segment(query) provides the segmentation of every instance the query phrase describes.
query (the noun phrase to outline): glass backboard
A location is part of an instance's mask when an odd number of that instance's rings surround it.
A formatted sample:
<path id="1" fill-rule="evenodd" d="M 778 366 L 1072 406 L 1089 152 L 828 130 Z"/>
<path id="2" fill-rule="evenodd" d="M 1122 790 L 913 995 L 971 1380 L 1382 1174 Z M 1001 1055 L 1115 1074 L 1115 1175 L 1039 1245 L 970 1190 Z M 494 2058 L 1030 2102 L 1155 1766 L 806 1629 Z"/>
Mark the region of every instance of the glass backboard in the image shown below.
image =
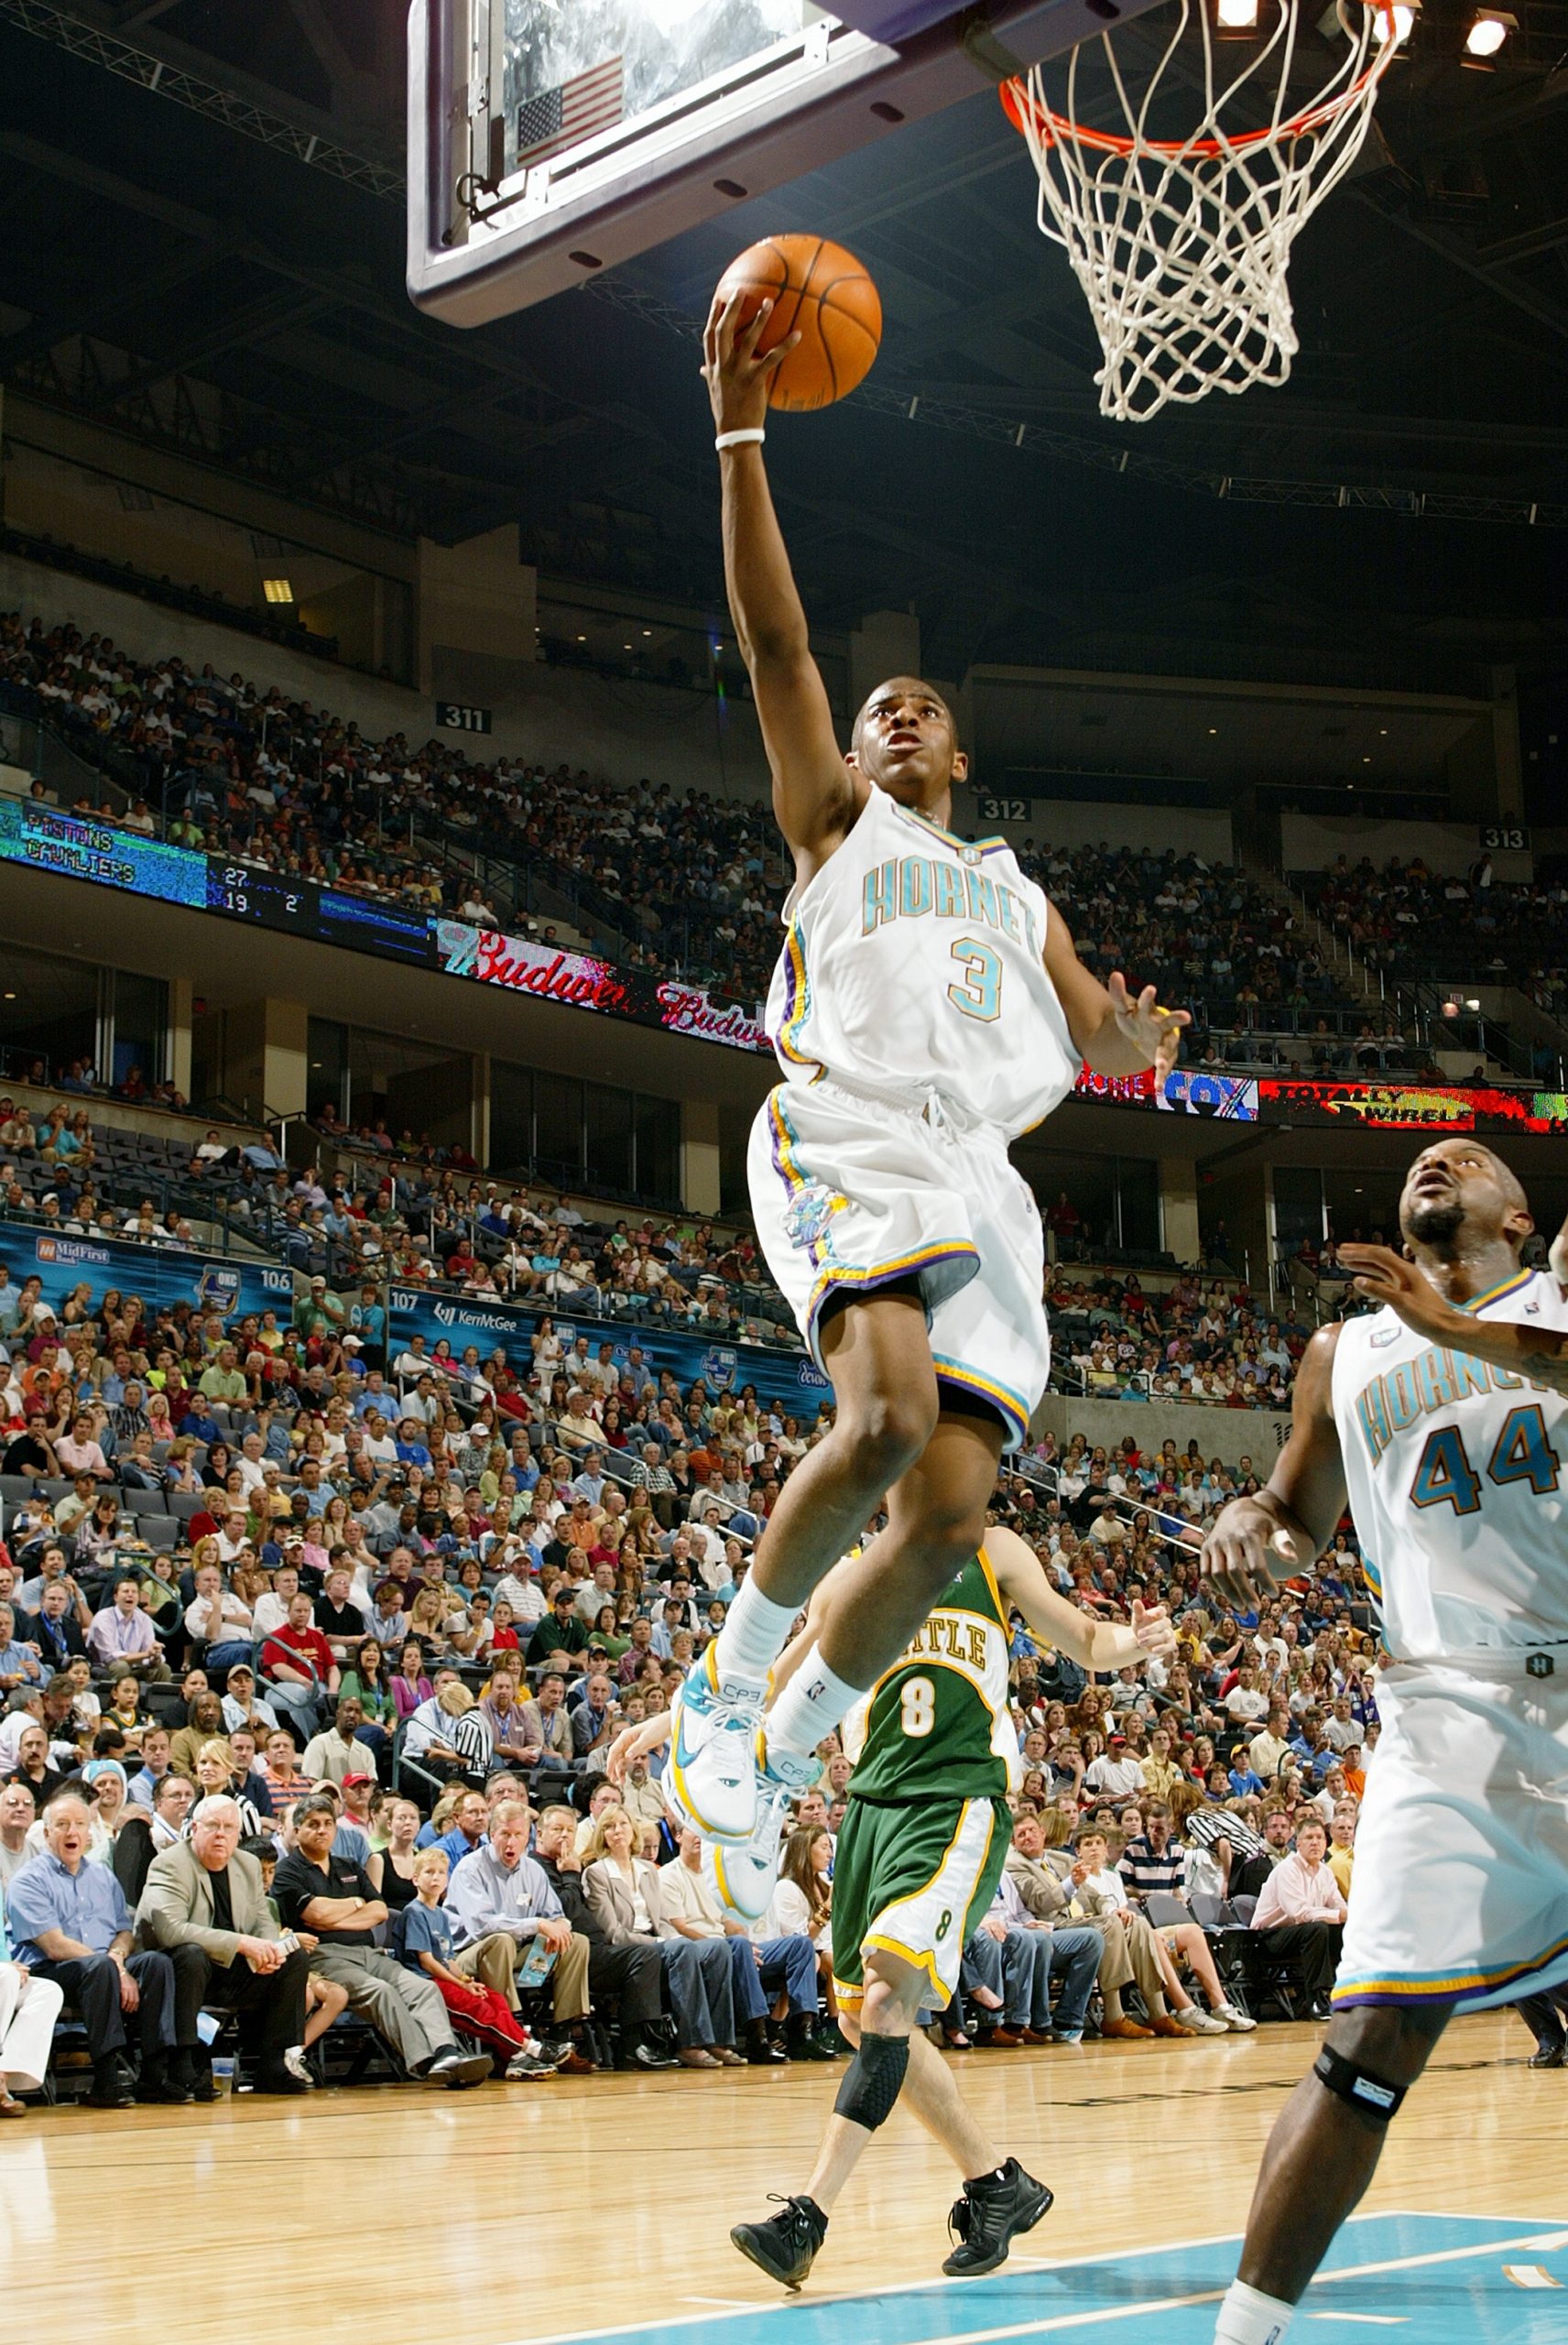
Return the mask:
<path id="1" fill-rule="evenodd" d="M 1158 4 L 1148 0 L 1000 0 L 987 13 L 946 0 L 842 0 L 834 16 L 804 0 L 413 0 L 409 21 L 408 289 L 414 302 L 460 324 L 476 324 L 531 304 L 864 144 Z"/>

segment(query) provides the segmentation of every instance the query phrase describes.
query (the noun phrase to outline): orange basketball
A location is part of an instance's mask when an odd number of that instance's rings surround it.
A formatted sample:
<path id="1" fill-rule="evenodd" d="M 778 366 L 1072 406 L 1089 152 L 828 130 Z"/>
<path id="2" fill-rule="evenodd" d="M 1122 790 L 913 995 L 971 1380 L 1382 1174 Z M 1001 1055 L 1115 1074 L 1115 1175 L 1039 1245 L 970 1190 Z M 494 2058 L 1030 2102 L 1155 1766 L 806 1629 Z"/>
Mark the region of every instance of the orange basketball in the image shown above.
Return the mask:
<path id="1" fill-rule="evenodd" d="M 830 404 L 855 389 L 867 374 L 879 347 L 882 322 L 879 296 L 863 265 L 841 245 L 810 234 L 783 234 L 755 243 L 730 265 L 717 289 L 722 297 L 743 289 L 748 297 L 741 307 L 740 322 L 749 320 L 761 300 L 771 298 L 776 304 L 757 344 L 765 352 L 798 331 L 802 339 L 774 372 L 769 384 L 769 406 L 783 410 L 811 410 Z"/>

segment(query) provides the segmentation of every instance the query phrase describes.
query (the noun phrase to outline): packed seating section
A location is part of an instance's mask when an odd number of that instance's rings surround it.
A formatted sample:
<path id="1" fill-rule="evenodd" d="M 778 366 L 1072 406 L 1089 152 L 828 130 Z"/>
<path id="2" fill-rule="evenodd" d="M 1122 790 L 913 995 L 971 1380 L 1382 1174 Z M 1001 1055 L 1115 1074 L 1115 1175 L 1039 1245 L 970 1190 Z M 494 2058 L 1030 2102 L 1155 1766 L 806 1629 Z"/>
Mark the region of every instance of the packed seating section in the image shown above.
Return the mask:
<path id="1" fill-rule="evenodd" d="M 44 715 L 106 770 L 109 794 L 82 793 L 74 810 L 277 871 L 493 925 L 534 927 L 528 880 L 536 875 L 618 959 L 708 985 L 749 1006 L 766 998 L 788 876 L 769 807 L 512 759 L 476 763 L 453 746 L 394 735 L 376 743 L 330 711 L 206 666 L 199 676 L 178 658 L 137 663 L 102 634 L 44 626 L 16 612 L 0 615 L 0 683 L 14 705 Z M 1282 893 L 1173 849 L 1052 848 L 1029 838 L 1020 858 L 1058 903 L 1088 965 L 1102 974 L 1120 965 L 1195 1009 L 1191 1057 L 1211 1066 L 1299 1073 L 1432 1072 L 1426 1046 L 1389 1003 L 1374 1008 L 1347 990 Z M 1554 1001 L 1568 966 L 1568 890 L 1432 880 L 1418 863 L 1401 875 L 1344 868 L 1303 879 L 1315 907 L 1370 963 L 1403 977 L 1461 950 Z"/>
<path id="2" fill-rule="evenodd" d="M 786 1478 L 832 1420 L 779 1416 L 749 1396 L 648 1380 L 583 1340 L 565 1345 L 543 1323 L 525 1360 L 458 1374 L 354 1335 L 339 1299 L 319 1281 L 304 1289 L 287 1325 L 188 1303 L 159 1311 L 84 1282 L 58 1314 L 9 1270 L 0 1279 L 6 1442 L 0 1462 L 0 1887 L 46 1850 L 37 1811 L 68 1783 L 84 1797 L 88 1854 L 140 1892 L 135 1867 L 180 1838 L 190 1799 L 158 1790 L 170 1741 L 174 1776 L 239 1798 L 251 1849 L 287 1863 L 323 1784 L 339 1839 L 403 1881 L 414 1838 L 441 1839 L 454 1861 L 484 1840 L 485 1805 L 452 1824 L 466 1790 L 484 1793 L 493 1831 L 514 1830 L 508 1802 L 567 1805 L 584 1849 L 604 1824 L 603 1754 L 616 1731 L 660 1708 L 721 1621 Z M 1377 1737 L 1370 1620 L 1348 1533 L 1313 1582 L 1286 1590 L 1259 1618 L 1224 1618 L 1198 1578 L 1195 1537 L 1266 1460 L 1140 1449 L 1131 1433 L 1114 1454 L 1047 1439 L 1003 1472 L 993 1507 L 1035 1544 L 1061 1588 L 1095 1614 L 1126 1614 L 1137 1597 L 1171 1605 L 1181 1651 L 1143 1681 L 1092 1685 L 1015 1623 L 1012 1681 L 1022 1769 L 1019 1867 L 1047 1861 L 1067 1881 L 1073 1840 L 1099 1828 L 1129 1895 L 1173 1809 L 1177 1848 L 1159 1878 L 1202 1924 L 1189 1948 L 1192 1982 L 1240 2025 L 1249 2002 L 1290 2015 L 1312 2004 L 1311 1947 L 1252 1945 L 1242 1874 L 1262 1888 L 1300 1827 L 1321 1816 L 1350 1860 L 1362 1761 Z M 685 2003 L 651 2031 L 574 2024 L 555 2066 L 687 2057 Z M 840 1819 L 849 1767 L 831 1737 L 791 1848 L 798 1886 Z M 322 2038 L 332 2076 L 408 2069 L 352 2012 Z M 1138 1987 L 1152 2034 L 1211 2032 L 1180 1977 Z M 948 2040 L 1029 2041 L 974 1995 L 943 2016 Z M 656 1862 L 680 1860 L 658 1791 L 657 1754 L 634 1817 Z M 1103 1284 L 1060 1276 L 1055 1298 L 1067 1341 L 1090 1334 Z M 779 2013 L 785 2050 L 822 2057 L 817 2004 Z M 1089 2015 L 1116 2035 L 1143 2030 L 1116 2000 Z M 1181 1295 L 1222 1333 L 1219 1295 Z M 747 2039 L 757 2057 L 778 2054 L 766 2023 Z M 156 2098 L 191 2097 L 159 2067 Z M 1145 1325 L 1133 1281 L 1119 1314 Z"/>

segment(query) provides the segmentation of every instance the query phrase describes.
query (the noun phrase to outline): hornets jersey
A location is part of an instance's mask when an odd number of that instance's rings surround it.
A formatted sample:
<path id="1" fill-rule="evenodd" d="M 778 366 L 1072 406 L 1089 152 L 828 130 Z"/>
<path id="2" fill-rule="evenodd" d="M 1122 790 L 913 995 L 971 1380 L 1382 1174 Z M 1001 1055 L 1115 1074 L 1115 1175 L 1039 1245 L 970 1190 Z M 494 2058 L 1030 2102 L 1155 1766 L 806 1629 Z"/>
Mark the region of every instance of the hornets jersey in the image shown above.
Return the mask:
<path id="1" fill-rule="evenodd" d="M 809 1082 L 821 1074 L 901 1093 L 936 1091 L 964 1112 L 1012 1138 L 1040 1121 L 1072 1090 L 1081 1062 L 1042 957 L 1051 908 L 1043 891 L 1025 876 L 1003 838 L 968 844 L 873 786 L 855 825 L 834 854 L 785 904 L 786 943 L 770 987 L 768 1029 L 788 1079 Z"/>
<path id="2" fill-rule="evenodd" d="M 948 1587 L 902 1655 L 851 1711 L 842 1729 L 843 1748 L 852 1760 L 854 1796 L 888 1803 L 1005 1797 L 1019 1772 L 1018 1739 L 1008 1707 L 1008 1610 L 982 1547 Z"/>
<path id="3" fill-rule="evenodd" d="M 1338 1338 L 1332 1376 L 1332 1402 L 1366 1573 L 1383 1616 L 1387 1643 L 1396 1659 L 1458 1659 L 1568 1641 L 1568 1521 L 1563 1479 L 1568 1471 L 1568 1397 L 1410 1331 L 1390 1308 L 1345 1322 Z M 1472 1314 L 1568 1330 L 1568 1302 L 1552 1274 L 1525 1271 L 1468 1303 Z"/>

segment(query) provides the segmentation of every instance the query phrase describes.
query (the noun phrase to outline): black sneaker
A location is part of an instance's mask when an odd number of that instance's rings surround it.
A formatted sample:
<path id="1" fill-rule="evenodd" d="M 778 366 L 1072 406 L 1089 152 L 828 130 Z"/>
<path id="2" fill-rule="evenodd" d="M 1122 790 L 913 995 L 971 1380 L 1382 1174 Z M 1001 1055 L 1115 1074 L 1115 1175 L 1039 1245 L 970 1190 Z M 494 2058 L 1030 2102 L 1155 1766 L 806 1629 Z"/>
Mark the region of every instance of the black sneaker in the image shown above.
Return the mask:
<path id="1" fill-rule="evenodd" d="M 945 2274 L 977 2275 L 992 2272 L 1006 2260 L 1013 2238 L 1032 2229 L 1053 2204 L 1053 2194 L 1009 2157 L 1000 2175 L 968 2183 L 949 2214 L 949 2233 L 959 2241 L 942 2266 Z"/>
<path id="2" fill-rule="evenodd" d="M 737 2225 L 731 2230 L 731 2241 L 746 2258 L 791 2292 L 800 2290 L 825 2238 L 829 2220 L 811 2198 L 798 2195 L 778 2201 L 782 2211 L 760 2223 Z"/>

